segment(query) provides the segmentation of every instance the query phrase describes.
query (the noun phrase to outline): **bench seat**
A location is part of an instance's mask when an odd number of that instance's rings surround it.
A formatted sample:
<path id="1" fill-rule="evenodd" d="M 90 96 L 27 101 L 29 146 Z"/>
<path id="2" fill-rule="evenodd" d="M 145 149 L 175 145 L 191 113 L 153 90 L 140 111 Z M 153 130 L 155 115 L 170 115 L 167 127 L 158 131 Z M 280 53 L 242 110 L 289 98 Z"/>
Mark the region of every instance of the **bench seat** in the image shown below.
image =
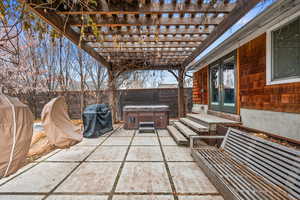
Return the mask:
<path id="1" fill-rule="evenodd" d="M 196 162 L 223 196 L 225 199 L 244 200 L 250 200 L 254 199 L 265 200 L 294 200 L 299 199 L 300 187 L 298 166 L 300 163 L 299 151 L 277 144 L 273 144 L 270 142 L 241 132 L 237 130 L 230 129 L 224 138 L 220 149 L 214 147 L 204 146 L 199 146 L 199 141 L 210 136 L 195 136 L 191 137 L 191 153 Z M 281 161 L 285 159 L 289 158 L 289 164 Z M 216 139 L 221 139 L 221 136 L 210 137 Z M 276 157 L 275 154 L 271 157 L 272 152 L 277 152 Z M 282 177 L 283 173 L 286 176 Z"/>

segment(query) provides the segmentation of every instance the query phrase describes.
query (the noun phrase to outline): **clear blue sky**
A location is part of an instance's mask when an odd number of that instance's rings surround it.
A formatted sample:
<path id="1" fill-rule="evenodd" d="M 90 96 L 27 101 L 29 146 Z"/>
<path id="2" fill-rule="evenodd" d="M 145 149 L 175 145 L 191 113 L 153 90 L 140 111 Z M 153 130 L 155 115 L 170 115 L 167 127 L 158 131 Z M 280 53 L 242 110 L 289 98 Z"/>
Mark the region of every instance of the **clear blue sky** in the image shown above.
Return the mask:
<path id="1" fill-rule="evenodd" d="M 195 61 L 197 61 L 208 53 L 224 41 L 250 21 L 256 16 L 266 9 L 268 7 L 273 3 L 277 1 L 275 0 L 264 0 L 258 4 L 236 23 L 229 29 L 218 39 L 212 44 L 195 59 Z M 174 76 L 167 72 L 165 72 L 165 77 L 163 83 L 177 83 L 176 78 L 175 80 Z"/>

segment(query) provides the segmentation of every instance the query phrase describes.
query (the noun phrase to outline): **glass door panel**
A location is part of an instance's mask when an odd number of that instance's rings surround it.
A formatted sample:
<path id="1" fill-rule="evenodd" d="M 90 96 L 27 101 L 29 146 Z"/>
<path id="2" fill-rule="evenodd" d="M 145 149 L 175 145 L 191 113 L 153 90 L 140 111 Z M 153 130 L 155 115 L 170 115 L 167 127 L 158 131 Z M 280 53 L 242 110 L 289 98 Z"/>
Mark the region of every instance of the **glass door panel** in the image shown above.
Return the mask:
<path id="1" fill-rule="evenodd" d="M 221 103 L 220 92 L 220 66 L 218 65 L 211 67 L 210 75 L 211 79 L 210 85 L 211 89 L 211 107 L 216 110 L 220 110 L 219 109 Z"/>
<path id="2" fill-rule="evenodd" d="M 231 54 L 228 58 L 228 56 L 224 59 L 220 59 L 217 63 L 210 68 L 210 108 L 213 110 L 232 113 L 236 113 L 236 97 L 235 90 L 236 92 L 235 69 L 235 55 Z"/>
<path id="3" fill-rule="evenodd" d="M 223 99 L 222 100 L 223 108 L 221 109 L 225 112 L 234 112 L 235 110 L 236 99 L 235 94 L 235 60 L 233 55 L 232 57 L 231 57 L 223 62 L 222 69 L 222 81 L 221 90 Z"/>

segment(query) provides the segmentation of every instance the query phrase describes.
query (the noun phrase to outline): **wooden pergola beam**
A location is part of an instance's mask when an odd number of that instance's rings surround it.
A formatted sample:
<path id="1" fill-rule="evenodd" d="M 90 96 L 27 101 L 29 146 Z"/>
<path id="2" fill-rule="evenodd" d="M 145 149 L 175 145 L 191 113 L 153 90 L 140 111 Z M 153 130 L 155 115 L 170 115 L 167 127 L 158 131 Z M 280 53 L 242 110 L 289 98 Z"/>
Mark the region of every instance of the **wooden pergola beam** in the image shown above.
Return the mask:
<path id="1" fill-rule="evenodd" d="M 191 56 L 186 59 L 183 63 L 183 67 L 187 66 L 192 61 L 207 48 L 232 26 L 246 14 L 250 10 L 258 3 L 262 0 L 238 0 L 237 5 L 226 17 L 213 31 L 203 43 L 193 52 Z"/>
<path id="2" fill-rule="evenodd" d="M 192 54 L 190 53 L 171 53 L 159 52 L 147 53 L 149 54 L 141 53 L 133 53 L 123 52 L 121 53 L 101 53 L 101 55 L 105 57 L 106 56 L 121 56 L 126 58 L 127 57 L 137 56 L 146 57 L 152 57 L 158 54 L 157 53 L 163 57 L 168 56 L 188 56 Z"/>
<path id="3" fill-rule="evenodd" d="M 215 8 L 213 7 L 209 4 L 204 4 L 200 5 L 192 4 L 180 6 L 175 4 L 167 4 L 159 5 L 149 4 L 141 8 L 123 7 L 121 6 L 117 7 L 112 3 L 107 6 L 110 10 L 104 9 L 99 9 L 96 11 L 58 11 L 55 13 L 62 15 L 103 15 L 126 14 L 161 14 L 166 13 L 164 14 L 185 13 L 228 13 L 234 8 L 235 4 L 236 3 L 232 3 L 220 5 Z"/>
<path id="4" fill-rule="evenodd" d="M 29 5 L 30 10 L 33 12 L 43 20 L 50 25 L 58 32 L 63 35 L 75 44 L 85 51 L 91 56 L 99 62 L 102 66 L 107 67 L 109 66 L 109 63 L 96 51 L 91 47 L 87 45 L 84 41 L 80 41 L 80 35 L 73 30 L 69 25 L 68 23 L 64 24 L 64 20 L 58 15 L 56 14 L 40 8 L 36 8 Z M 20 0 L 25 3 L 26 3 L 26 0 Z"/>
<path id="5" fill-rule="evenodd" d="M 136 31 L 132 31 L 128 30 L 124 31 L 120 30 L 115 31 L 111 31 L 111 30 L 106 32 L 102 31 L 99 31 L 99 34 L 102 35 L 117 35 L 121 36 L 128 35 L 132 36 L 133 35 L 141 36 L 160 35 L 206 35 L 210 34 L 210 32 L 207 28 L 205 29 L 195 29 L 193 30 L 183 29 L 178 28 L 174 31 L 170 31 L 169 29 L 166 31 L 146 31 L 148 32 L 142 31 L 144 32 Z M 90 32 L 88 32 L 84 33 L 88 36 L 90 35 L 94 35 L 94 33 Z"/>
<path id="6" fill-rule="evenodd" d="M 143 48 L 141 49 L 150 48 L 194 48 L 199 46 L 199 44 L 195 44 L 197 43 L 193 44 L 177 44 L 173 45 L 169 44 L 160 45 L 162 44 L 156 45 L 142 45 L 138 46 L 130 45 L 123 45 L 123 44 L 120 46 L 94 46 L 93 48 L 99 49 L 104 48 L 120 49 L 131 48 Z"/>
<path id="7" fill-rule="evenodd" d="M 175 70 L 179 68 L 181 66 L 179 65 L 168 64 L 154 65 L 150 65 L 146 66 L 134 64 L 130 64 L 129 66 L 121 67 L 118 65 L 114 65 L 116 66 L 112 69 L 115 71 L 120 71 L 125 72 L 129 71 L 142 70 L 171 70 L 169 69 Z"/>
<path id="8" fill-rule="evenodd" d="M 215 18 L 211 17 L 207 17 L 187 18 L 164 18 L 163 17 L 154 19 L 153 18 L 147 19 L 136 19 L 136 18 L 128 20 L 122 19 L 114 20 L 110 18 L 101 20 L 101 21 L 96 22 L 92 25 L 87 23 L 78 21 L 69 23 L 71 26 L 82 27 L 82 26 L 87 27 L 95 26 L 98 27 L 104 26 L 106 27 L 137 26 L 151 26 L 155 25 L 164 26 L 173 26 L 188 25 L 192 25 L 196 26 L 200 25 L 207 26 L 214 25 L 214 26 L 219 24 L 223 19 L 223 17 L 219 17 Z"/>
<path id="9" fill-rule="evenodd" d="M 153 42 L 167 42 L 171 43 L 176 42 L 201 42 L 205 40 L 205 39 L 198 37 L 191 37 L 189 38 L 185 37 L 181 38 L 176 37 L 176 38 L 169 37 L 161 38 L 155 39 L 157 38 L 145 38 L 142 42 L 141 39 L 142 38 L 136 38 L 131 37 L 127 38 L 119 38 L 113 39 L 95 40 L 91 40 L 85 39 L 85 42 L 89 42 L 93 43 L 100 42 L 112 42 L 110 43 L 117 42 L 137 42 L 142 43 L 140 42 L 146 43 Z"/>
<path id="10" fill-rule="evenodd" d="M 129 54 L 134 53 L 132 54 L 137 53 L 143 53 L 141 54 L 148 53 L 157 53 L 155 54 L 159 53 L 163 55 L 163 54 L 168 53 L 180 53 L 180 55 L 185 55 L 185 53 L 189 54 L 189 55 L 194 51 L 192 50 L 161 50 L 159 51 L 155 50 L 151 50 L 147 49 L 143 50 L 124 50 L 122 49 L 118 51 L 114 50 L 110 50 L 98 51 L 98 53 L 102 54 L 109 53 L 113 53 L 117 54 L 118 53 L 123 54 L 127 53 Z"/>

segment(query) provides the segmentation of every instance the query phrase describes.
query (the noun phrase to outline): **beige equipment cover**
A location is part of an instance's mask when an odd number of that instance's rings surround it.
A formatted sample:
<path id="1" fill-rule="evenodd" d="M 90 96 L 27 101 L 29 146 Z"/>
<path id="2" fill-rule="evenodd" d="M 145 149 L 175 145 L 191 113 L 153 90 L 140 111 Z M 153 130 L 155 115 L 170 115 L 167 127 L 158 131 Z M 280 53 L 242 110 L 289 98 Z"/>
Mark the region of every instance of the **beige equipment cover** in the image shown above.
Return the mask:
<path id="1" fill-rule="evenodd" d="M 73 145 L 81 141 L 83 137 L 81 133 L 80 127 L 75 126 L 71 121 L 68 115 L 67 110 L 67 106 L 64 97 L 60 96 L 53 99 L 45 105 L 43 109 L 41 118 L 45 133 L 46 134 L 50 144 L 60 148 L 65 148 Z"/>
<path id="2" fill-rule="evenodd" d="M 23 166 L 26 158 L 26 156 L 29 150 L 32 137 L 33 133 L 33 116 L 28 106 L 23 104 L 16 98 L 10 97 L 0 93 L 0 158 L 0 178 L 7 176 L 14 173 Z"/>

